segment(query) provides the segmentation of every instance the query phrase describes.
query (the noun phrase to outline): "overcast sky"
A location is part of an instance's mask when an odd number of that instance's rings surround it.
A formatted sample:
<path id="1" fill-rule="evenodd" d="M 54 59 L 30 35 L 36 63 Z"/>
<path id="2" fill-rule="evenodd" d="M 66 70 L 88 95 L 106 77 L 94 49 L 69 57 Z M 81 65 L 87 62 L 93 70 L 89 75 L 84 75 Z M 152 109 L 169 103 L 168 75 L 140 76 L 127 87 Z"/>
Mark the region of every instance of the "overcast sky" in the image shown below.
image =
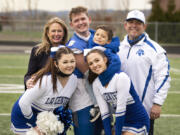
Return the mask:
<path id="1" fill-rule="evenodd" d="M 55 11 L 70 10 L 72 7 L 79 6 L 79 5 L 87 7 L 89 9 L 111 9 L 115 10 L 127 8 L 132 9 L 141 9 L 139 10 L 147 9 L 151 9 L 151 6 L 150 1 L 152 0 L 30 0 L 32 4 L 31 8 L 35 8 L 35 5 L 37 5 L 37 9 L 40 9 L 50 11 Z M 5 11 L 7 8 L 11 10 L 24 10 L 28 9 L 27 6 L 28 0 L 0 0 L 0 11 Z M 129 1 L 129 3 L 127 6 L 127 1 Z M 103 1 L 105 2 L 102 2 Z"/>

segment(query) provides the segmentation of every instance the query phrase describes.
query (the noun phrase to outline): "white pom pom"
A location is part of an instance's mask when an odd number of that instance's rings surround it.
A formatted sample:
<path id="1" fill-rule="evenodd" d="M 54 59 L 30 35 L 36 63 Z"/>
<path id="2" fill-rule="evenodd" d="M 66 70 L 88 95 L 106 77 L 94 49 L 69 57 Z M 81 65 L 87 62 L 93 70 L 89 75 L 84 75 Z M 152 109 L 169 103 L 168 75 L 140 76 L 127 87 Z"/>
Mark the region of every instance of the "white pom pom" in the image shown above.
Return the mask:
<path id="1" fill-rule="evenodd" d="M 58 120 L 56 116 L 51 112 L 43 111 L 45 112 L 42 112 L 38 114 L 36 123 L 39 130 L 44 133 L 50 135 L 56 135 L 58 133 L 62 133 L 64 130 L 64 124 L 59 121 Z"/>

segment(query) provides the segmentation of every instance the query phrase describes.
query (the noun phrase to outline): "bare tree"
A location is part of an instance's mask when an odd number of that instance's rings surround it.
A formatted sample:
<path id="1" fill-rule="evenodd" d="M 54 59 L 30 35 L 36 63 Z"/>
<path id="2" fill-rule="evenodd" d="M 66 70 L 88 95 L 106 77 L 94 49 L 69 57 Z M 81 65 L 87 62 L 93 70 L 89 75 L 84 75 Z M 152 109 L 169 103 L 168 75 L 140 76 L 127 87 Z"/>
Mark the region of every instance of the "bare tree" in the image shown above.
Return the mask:
<path id="1" fill-rule="evenodd" d="M 34 3 L 35 16 L 35 19 L 38 19 L 38 6 L 39 0 L 35 0 Z"/>
<path id="2" fill-rule="evenodd" d="M 124 10 L 129 11 L 129 7 L 130 3 L 129 0 L 122 0 L 122 4 L 121 2 L 122 6 L 122 10 L 124 7 Z"/>
<path id="3" fill-rule="evenodd" d="M 124 18 L 124 17 L 129 10 L 130 6 L 130 0 L 113 0 L 109 1 L 105 0 L 101 0 L 101 9 L 108 9 L 109 5 L 109 4 L 113 4 L 111 5 L 115 8 L 114 9 L 121 11 L 123 14 L 124 15 L 120 14 L 122 15 L 117 17 L 119 17 L 122 18 L 120 17 Z"/>
<path id="4" fill-rule="evenodd" d="M 27 0 L 27 6 L 29 13 L 30 20 L 31 19 L 37 19 L 38 15 L 37 13 L 38 5 L 39 0 Z M 33 11 L 34 11 L 34 12 L 33 13 Z"/>
<path id="5" fill-rule="evenodd" d="M 124 21 L 124 18 L 129 10 L 130 8 L 130 0 L 122 0 L 120 1 L 119 1 L 119 5 L 124 12 L 121 12 L 124 14 L 121 16 Z M 118 1 L 118 0 L 117 0 L 117 1 Z"/>
<path id="6" fill-rule="evenodd" d="M 28 17 L 29 21 L 28 20 L 29 25 L 28 26 L 29 30 L 36 29 L 35 25 L 36 26 L 34 23 L 35 22 L 33 21 L 38 19 L 38 4 L 39 0 L 27 0 L 27 4 L 29 15 Z"/>
<path id="7" fill-rule="evenodd" d="M 27 0 L 27 6 L 29 14 L 30 19 L 34 18 L 33 17 L 32 8 L 32 0 Z"/>
<path id="8" fill-rule="evenodd" d="M 3 0 L 4 4 L 2 8 L 3 13 L 4 11 L 4 16 L 5 20 L 3 20 L 6 25 L 10 25 L 10 26 L 13 32 L 14 30 L 15 32 L 16 27 L 14 22 L 14 18 L 15 14 L 13 15 L 14 12 L 11 12 L 15 10 L 15 7 L 12 5 L 15 5 L 15 1 L 13 0 L 4 0 L 4 2 Z"/>
<path id="9" fill-rule="evenodd" d="M 110 2 L 112 6 L 113 4 L 113 7 L 117 10 L 129 10 L 129 6 L 130 2 L 129 1 L 131 0 L 113 0 L 109 1 L 105 0 L 100 0 L 101 9 L 106 9 L 104 10 L 108 9 Z"/>
<path id="10" fill-rule="evenodd" d="M 14 10 L 14 6 L 11 5 L 14 5 L 14 0 L 3 0 L 5 1 L 0 1 L 5 4 L 1 4 L 4 5 L 2 7 L 2 11 L 5 12 L 9 12 Z"/>

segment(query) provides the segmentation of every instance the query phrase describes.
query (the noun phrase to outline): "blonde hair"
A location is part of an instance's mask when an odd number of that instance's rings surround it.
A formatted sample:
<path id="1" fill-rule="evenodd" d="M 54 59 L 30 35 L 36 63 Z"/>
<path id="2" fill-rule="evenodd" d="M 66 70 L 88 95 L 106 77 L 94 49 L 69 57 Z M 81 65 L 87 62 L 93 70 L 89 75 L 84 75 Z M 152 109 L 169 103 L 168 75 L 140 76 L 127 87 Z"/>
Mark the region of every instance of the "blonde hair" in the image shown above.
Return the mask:
<path id="1" fill-rule="evenodd" d="M 42 36 L 42 42 L 37 45 L 38 47 L 36 51 L 35 55 L 37 55 L 44 51 L 44 52 L 48 53 L 49 49 L 50 51 L 51 43 L 48 36 L 49 28 L 51 24 L 56 23 L 60 24 L 62 27 L 64 31 L 64 36 L 61 42 L 60 43 L 60 44 L 65 45 L 66 41 L 67 43 L 68 34 L 68 30 L 66 24 L 65 25 L 64 21 L 57 17 L 54 17 L 52 18 L 45 24 Z"/>

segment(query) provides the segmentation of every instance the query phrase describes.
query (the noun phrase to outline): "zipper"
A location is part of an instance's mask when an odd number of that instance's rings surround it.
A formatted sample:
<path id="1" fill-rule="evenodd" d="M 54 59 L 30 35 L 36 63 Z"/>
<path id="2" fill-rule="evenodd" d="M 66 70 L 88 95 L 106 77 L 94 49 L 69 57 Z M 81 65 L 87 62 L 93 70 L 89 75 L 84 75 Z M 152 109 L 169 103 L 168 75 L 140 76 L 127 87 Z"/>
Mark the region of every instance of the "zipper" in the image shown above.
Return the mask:
<path id="1" fill-rule="evenodd" d="M 130 48 L 128 52 L 127 58 L 128 60 L 129 56 L 132 46 L 130 46 Z"/>

